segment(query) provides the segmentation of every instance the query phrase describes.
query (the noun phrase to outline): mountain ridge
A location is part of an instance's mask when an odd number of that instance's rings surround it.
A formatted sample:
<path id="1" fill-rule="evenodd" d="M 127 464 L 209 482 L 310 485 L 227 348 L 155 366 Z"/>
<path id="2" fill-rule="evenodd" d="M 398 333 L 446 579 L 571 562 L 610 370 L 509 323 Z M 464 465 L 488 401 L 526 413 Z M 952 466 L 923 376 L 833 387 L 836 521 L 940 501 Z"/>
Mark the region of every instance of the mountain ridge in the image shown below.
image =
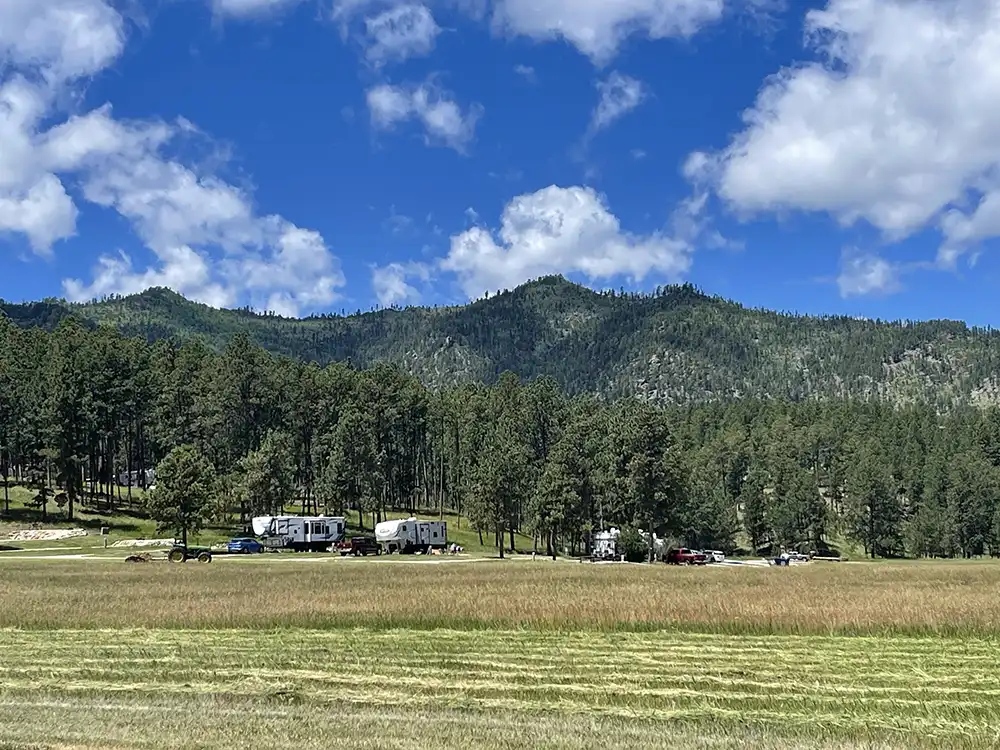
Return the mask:
<path id="1" fill-rule="evenodd" d="M 689 284 L 661 287 L 651 294 L 597 292 L 554 275 L 462 305 L 394 308 L 292 319 L 247 309 L 221 310 L 189 300 L 166 288 L 152 288 L 135 295 L 75 304 L 53 299 L 19 304 L 0 302 L 0 310 L 18 326 L 52 328 L 69 315 L 91 326 L 112 326 L 124 334 L 149 340 L 198 338 L 220 350 L 235 333 L 243 333 L 273 353 L 322 364 L 346 360 L 365 367 L 380 361 L 392 361 L 434 387 L 466 381 L 493 381 L 503 370 L 513 370 L 527 378 L 550 375 L 571 392 L 588 392 L 615 397 L 637 395 L 674 404 L 745 397 L 788 398 L 856 398 L 886 400 L 896 403 L 929 402 L 944 408 L 1000 402 L 1000 332 L 952 320 L 890 321 L 807 315 L 753 308 L 703 292 Z"/>

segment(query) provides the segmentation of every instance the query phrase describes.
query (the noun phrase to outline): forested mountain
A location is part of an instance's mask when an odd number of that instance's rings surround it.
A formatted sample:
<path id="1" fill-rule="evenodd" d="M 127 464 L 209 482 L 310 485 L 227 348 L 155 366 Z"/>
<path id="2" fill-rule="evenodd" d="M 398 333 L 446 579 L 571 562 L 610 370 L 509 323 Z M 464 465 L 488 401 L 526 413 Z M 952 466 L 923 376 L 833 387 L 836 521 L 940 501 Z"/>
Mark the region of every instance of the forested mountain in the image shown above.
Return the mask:
<path id="1" fill-rule="evenodd" d="M 570 396 L 544 375 L 526 383 L 508 371 L 490 385 L 469 384 L 433 390 L 392 364 L 360 369 L 340 363 L 320 366 L 270 354 L 238 332 L 220 353 L 200 341 L 147 343 L 103 327 L 89 329 L 70 315 L 50 333 L 0 320 L 0 516 L 6 516 L 9 485 L 32 487 L 39 521 L 57 505 L 71 518 L 79 503 L 109 510 L 126 501 L 117 475 L 157 467 L 157 484 L 181 488 L 171 496 L 154 493 L 147 510 L 159 519 L 179 517 L 172 504 L 200 498 L 191 514 L 229 524 L 284 508 L 339 513 L 352 507 L 373 523 L 390 511 L 455 512 L 488 540 L 514 541 L 517 530 L 534 538 L 540 550 L 586 550 L 592 531 L 614 525 L 656 531 L 679 544 L 731 551 L 736 544 L 822 550 L 830 539 L 850 539 L 875 555 L 1000 555 L 1000 408 L 955 407 L 944 414 L 930 405 L 901 406 L 852 400 L 743 399 L 694 405 L 652 405 L 633 398 L 611 401 L 587 395 Z"/>
<path id="2" fill-rule="evenodd" d="M 24 305 L 1 304 L 0 308 L 19 326 L 39 325 L 50 331 L 65 316 L 75 316 L 88 325 L 108 325 L 146 340 L 200 338 L 219 352 L 237 331 L 273 353 L 322 364 L 346 360 L 362 368 L 381 361 L 392 362 L 434 388 L 465 382 L 494 382 L 502 371 L 513 371 L 527 379 L 549 374 L 569 393 L 589 392 L 614 397 L 637 394 L 662 402 L 678 404 L 747 397 L 800 399 L 849 397 L 898 403 L 925 403 L 942 409 L 964 404 L 996 403 L 1000 398 L 1000 334 L 949 321 L 887 323 L 842 317 L 798 316 L 747 308 L 720 298 L 706 296 L 690 285 L 665 287 L 650 295 L 593 291 L 557 277 L 547 277 L 463 306 L 395 309 L 294 320 L 242 310 L 218 310 L 189 301 L 163 288 L 76 306 L 52 300 Z"/>

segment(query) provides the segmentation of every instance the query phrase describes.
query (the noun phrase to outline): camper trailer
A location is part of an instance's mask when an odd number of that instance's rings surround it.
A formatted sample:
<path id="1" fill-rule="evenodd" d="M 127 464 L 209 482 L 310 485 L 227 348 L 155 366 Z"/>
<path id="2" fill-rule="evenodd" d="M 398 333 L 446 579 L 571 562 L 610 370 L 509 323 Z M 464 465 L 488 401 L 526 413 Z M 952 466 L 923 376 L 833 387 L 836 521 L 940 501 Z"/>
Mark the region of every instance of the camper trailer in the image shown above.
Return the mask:
<path id="1" fill-rule="evenodd" d="M 252 529 L 267 549 L 290 549 L 294 551 L 328 551 L 337 542 L 343 539 L 346 525 L 343 517 L 316 516 L 312 517 L 294 516 L 264 516 L 252 518 Z"/>
<path id="2" fill-rule="evenodd" d="M 444 549 L 447 545 L 447 523 L 442 521 L 421 521 L 411 516 L 411 519 L 386 521 L 377 524 L 375 528 L 375 538 L 387 554 L 425 552 L 433 548 Z"/>
<path id="3" fill-rule="evenodd" d="M 617 545 L 617 540 L 620 533 L 619 529 L 613 527 L 609 530 L 596 533 L 593 537 L 593 548 L 592 557 L 596 560 L 609 560 L 614 559 L 618 556 Z"/>
<path id="4" fill-rule="evenodd" d="M 155 469 L 147 469 L 143 471 L 125 471 L 120 473 L 118 477 L 118 485 L 125 487 L 133 487 L 140 486 L 148 488 L 155 483 Z"/>

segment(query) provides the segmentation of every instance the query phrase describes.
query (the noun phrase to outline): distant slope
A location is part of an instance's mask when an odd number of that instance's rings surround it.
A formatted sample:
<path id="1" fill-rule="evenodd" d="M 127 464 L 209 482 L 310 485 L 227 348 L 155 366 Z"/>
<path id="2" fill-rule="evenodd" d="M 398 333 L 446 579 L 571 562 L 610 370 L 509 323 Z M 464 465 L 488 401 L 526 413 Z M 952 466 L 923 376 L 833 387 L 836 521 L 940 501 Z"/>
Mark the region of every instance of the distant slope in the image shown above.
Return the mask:
<path id="1" fill-rule="evenodd" d="M 807 317 L 748 309 L 729 301 L 706 296 L 689 285 L 669 287 L 654 295 L 616 295 L 596 292 L 557 277 L 548 277 L 464 306 L 403 309 L 293 320 L 241 310 L 219 310 L 195 303 L 163 288 L 78 306 L 54 301 L 0 307 L 18 325 L 52 327 L 70 313 L 93 324 L 114 326 L 126 334 L 148 339 L 201 337 L 221 349 L 235 332 L 243 331 L 271 352 L 322 363 L 349 359 L 361 367 L 382 360 L 395 362 L 432 385 L 491 379 L 508 368 L 528 377 L 550 374 L 570 390 L 617 396 L 636 394 L 676 403 L 748 396 L 802 399 L 855 397 L 904 402 L 924 401 L 944 406 L 1000 402 L 1000 334 L 971 329 L 959 322 L 887 323 L 840 317 Z"/>

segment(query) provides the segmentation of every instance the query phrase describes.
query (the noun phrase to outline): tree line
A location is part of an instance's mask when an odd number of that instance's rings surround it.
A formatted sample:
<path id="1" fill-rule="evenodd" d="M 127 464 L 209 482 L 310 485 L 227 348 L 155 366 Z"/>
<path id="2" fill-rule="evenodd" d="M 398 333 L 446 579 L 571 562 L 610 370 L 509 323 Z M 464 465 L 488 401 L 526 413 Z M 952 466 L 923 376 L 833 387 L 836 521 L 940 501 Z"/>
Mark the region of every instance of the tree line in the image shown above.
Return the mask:
<path id="1" fill-rule="evenodd" d="M 492 383 L 430 389 L 398 366 L 380 363 L 363 370 L 342 362 L 322 366 L 268 353 L 239 333 L 218 353 L 195 338 L 181 343 L 125 338 L 106 326 L 91 330 L 68 317 L 51 332 L 0 321 L 0 473 L 4 482 L 3 510 L 9 513 L 9 486 L 33 487 L 40 521 L 55 504 L 71 520 L 80 503 L 110 511 L 136 503 L 117 476 L 154 467 L 179 474 L 197 465 L 205 516 L 224 524 L 245 525 L 252 516 L 291 508 L 304 514 L 357 512 L 364 528 L 397 511 L 456 515 L 502 553 L 516 547 L 516 534 L 526 534 L 540 552 L 586 553 L 593 532 L 612 526 L 639 529 L 694 548 L 826 550 L 832 539 L 851 540 L 872 556 L 967 556 L 1000 553 L 1000 411 L 957 407 L 943 414 L 927 404 L 901 407 L 851 400 L 804 401 L 744 399 L 665 407 L 637 398 L 614 400 L 586 394 L 567 395 L 551 377 L 523 380 L 507 371 Z M 147 510 L 169 517 L 162 494 Z"/>

